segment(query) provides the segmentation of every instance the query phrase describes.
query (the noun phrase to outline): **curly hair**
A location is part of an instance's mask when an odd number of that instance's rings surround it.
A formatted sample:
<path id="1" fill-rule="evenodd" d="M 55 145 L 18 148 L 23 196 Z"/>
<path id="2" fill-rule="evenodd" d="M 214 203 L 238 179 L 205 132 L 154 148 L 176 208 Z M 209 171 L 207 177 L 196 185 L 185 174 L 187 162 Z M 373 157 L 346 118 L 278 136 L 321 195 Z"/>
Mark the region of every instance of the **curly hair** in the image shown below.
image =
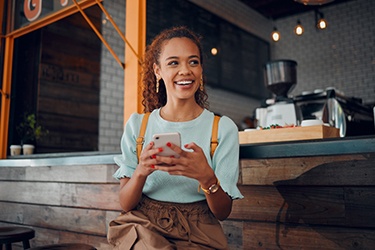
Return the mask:
<path id="1" fill-rule="evenodd" d="M 165 85 L 162 79 L 159 82 L 159 92 L 156 94 L 156 78 L 154 74 L 153 64 L 161 65 L 159 61 L 164 42 L 172 39 L 173 38 L 188 38 L 198 47 L 200 55 L 201 64 L 203 64 L 203 55 L 201 43 L 201 38 L 196 34 L 184 26 L 170 28 L 163 31 L 153 39 L 152 43 L 146 47 L 146 51 L 142 66 L 142 77 L 143 97 L 142 104 L 144 107 L 144 112 L 150 112 L 165 105 L 167 101 L 167 95 Z M 208 96 L 204 88 L 202 91 L 199 87 L 195 94 L 195 99 L 199 106 L 206 109 L 208 106 Z"/>

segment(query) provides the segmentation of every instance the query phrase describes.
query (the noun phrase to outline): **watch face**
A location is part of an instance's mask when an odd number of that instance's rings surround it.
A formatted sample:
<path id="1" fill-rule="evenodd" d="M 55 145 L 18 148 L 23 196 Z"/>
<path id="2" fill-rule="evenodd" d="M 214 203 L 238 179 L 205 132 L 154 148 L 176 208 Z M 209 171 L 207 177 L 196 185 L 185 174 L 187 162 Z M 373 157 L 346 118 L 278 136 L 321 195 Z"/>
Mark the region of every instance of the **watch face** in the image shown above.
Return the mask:
<path id="1" fill-rule="evenodd" d="M 218 191 L 219 187 L 219 185 L 215 184 L 213 185 L 209 188 L 210 192 L 210 193 L 214 193 Z"/>

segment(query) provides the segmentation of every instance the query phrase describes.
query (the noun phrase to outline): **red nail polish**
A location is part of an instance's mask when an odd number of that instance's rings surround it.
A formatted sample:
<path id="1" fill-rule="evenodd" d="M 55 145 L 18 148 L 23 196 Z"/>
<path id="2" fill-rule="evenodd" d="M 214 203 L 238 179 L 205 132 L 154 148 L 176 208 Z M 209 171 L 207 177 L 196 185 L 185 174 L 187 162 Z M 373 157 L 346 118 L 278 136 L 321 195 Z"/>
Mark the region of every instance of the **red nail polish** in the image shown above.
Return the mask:
<path id="1" fill-rule="evenodd" d="M 186 148 L 188 145 L 189 144 L 185 144 L 184 147 Z"/>
<path id="2" fill-rule="evenodd" d="M 152 158 L 155 159 L 156 157 L 156 155 L 152 155 Z"/>
<path id="3" fill-rule="evenodd" d="M 173 155 L 171 155 L 170 158 L 175 158 L 175 156 Z"/>
<path id="4" fill-rule="evenodd" d="M 169 142 L 168 141 L 166 145 L 169 147 L 171 147 L 171 143 Z"/>
<path id="5" fill-rule="evenodd" d="M 155 166 L 153 165 L 151 165 L 151 168 L 155 168 Z"/>
<path id="6" fill-rule="evenodd" d="M 159 152 L 163 152 L 163 148 L 159 148 L 158 150 Z"/>

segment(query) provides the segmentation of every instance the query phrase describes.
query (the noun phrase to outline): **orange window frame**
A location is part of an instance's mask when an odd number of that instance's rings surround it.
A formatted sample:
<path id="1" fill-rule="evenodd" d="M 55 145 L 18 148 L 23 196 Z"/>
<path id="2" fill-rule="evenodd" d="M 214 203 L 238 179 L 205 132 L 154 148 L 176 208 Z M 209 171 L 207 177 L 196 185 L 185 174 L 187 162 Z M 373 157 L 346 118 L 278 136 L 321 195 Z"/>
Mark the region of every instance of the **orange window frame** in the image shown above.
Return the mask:
<path id="1" fill-rule="evenodd" d="M 125 55 L 125 64 L 121 62 L 101 36 L 94 30 L 102 41 L 107 47 L 120 65 L 124 68 L 124 124 L 132 112 L 141 112 L 141 89 L 139 88 L 140 68 L 140 56 L 145 49 L 146 13 L 146 0 L 126 0 L 126 18 L 125 23 L 130 23 L 133 25 L 126 25 L 126 32 L 128 40 L 120 33 L 117 26 L 113 24 L 126 44 Z M 1 101 L 0 124 L 0 159 L 5 159 L 7 154 L 10 102 L 13 54 L 15 38 L 19 37 L 58 21 L 79 11 L 84 15 L 83 10 L 97 4 L 101 7 L 105 14 L 107 14 L 104 8 L 101 4 L 102 0 L 81 0 L 78 4 L 77 0 L 73 0 L 74 4 L 52 14 L 33 22 L 26 26 L 10 32 L 11 28 L 10 18 L 8 18 L 6 25 L 6 34 L 1 34 L 0 46 L 4 48 L 4 56 L 2 82 L 2 87 L 0 90 Z M 4 11 L 0 13 L 0 24 L 2 24 Z M 5 2 L 0 3 L 0 9 L 4 10 Z M 10 8 L 7 9 L 8 17 L 11 16 Z M 89 25 L 91 21 L 84 16 Z M 131 44 L 137 44 L 133 48 Z"/>

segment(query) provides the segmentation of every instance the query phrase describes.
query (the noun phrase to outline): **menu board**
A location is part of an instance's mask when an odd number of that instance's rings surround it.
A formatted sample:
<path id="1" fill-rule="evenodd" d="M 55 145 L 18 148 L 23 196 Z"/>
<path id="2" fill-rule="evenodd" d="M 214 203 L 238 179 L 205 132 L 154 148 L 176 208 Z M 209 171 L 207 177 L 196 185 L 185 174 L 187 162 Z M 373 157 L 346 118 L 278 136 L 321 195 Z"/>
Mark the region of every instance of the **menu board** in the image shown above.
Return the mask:
<path id="1" fill-rule="evenodd" d="M 263 67 L 270 58 L 270 54 L 269 43 L 232 24 L 216 15 L 186 0 L 163 1 L 153 0 L 147 0 L 147 44 L 149 44 L 152 38 L 161 31 L 170 27 L 183 25 L 188 27 L 197 33 L 202 36 L 203 53 L 204 53 L 203 63 L 205 83 L 215 88 L 220 88 L 255 98 L 260 100 L 269 97 L 270 93 L 264 86 L 264 80 Z M 211 54 L 211 48 L 217 48 L 219 53 L 215 56 Z"/>

